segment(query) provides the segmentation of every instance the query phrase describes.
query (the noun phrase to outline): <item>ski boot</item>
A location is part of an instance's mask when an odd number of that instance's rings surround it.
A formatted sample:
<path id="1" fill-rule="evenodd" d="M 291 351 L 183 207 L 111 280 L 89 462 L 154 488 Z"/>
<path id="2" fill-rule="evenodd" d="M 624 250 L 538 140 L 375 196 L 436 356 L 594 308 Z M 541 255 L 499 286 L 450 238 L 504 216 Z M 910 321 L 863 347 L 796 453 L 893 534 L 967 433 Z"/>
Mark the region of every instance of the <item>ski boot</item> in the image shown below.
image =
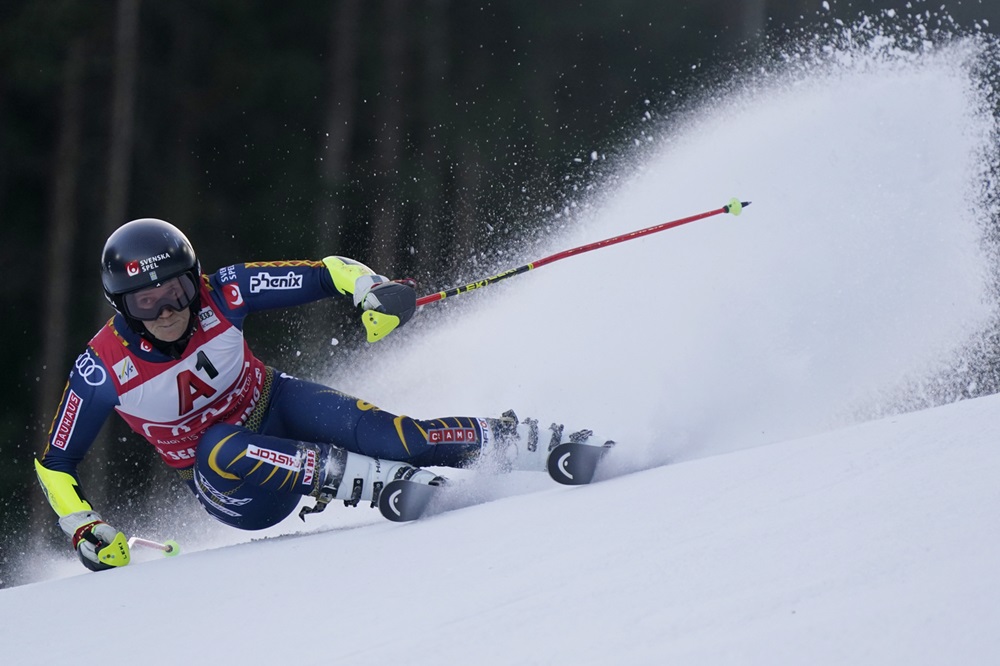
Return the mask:
<path id="1" fill-rule="evenodd" d="M 362 502 L 369 502 L 372 508 L 379 506 L 380 497 L 385 486 L 394 481 L 405 481 L 432 486 L 440 486 L 446 484 L 446 479 L 433 473 L 403 462 L 377 459 L 332 446 L 323 467 L 317 488 L 311 495 L 316 497 L 316 505 L 312 507 L 303 507 L 298 516 L 304 521 L 307 514 L 322 512 L 331 501 L 342 500 L 346 506 L 355 507 Z"/>
<path id="2" fill-rule="evenodd" d="M 538 420 L 529 418 L 520 421 L 513 410 L 508 410 L 498 419 L 480 419 L 484 435 L 481 459 L 484 464 L 501 472 L 514 471 L 548 471 L 550 453 L 565 444 L 584 445 L 598 449 L 601 455 L 615 445 L 614 441 L 595 436 L 591 430 L 581 430 L 566 434 L 563 424 L 552 423 L 547 429 L 540 428 Z"/>

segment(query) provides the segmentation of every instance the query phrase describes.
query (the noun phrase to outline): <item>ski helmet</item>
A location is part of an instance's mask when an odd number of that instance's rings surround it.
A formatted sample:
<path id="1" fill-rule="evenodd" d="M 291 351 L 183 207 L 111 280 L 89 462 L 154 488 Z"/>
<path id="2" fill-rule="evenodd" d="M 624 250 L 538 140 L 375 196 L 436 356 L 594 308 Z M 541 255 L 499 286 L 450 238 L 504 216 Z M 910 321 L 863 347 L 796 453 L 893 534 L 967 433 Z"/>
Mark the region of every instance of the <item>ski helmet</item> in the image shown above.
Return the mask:
<path id="1" fill-rule="evenodd" d="M 127 296 L 151 286 L 160 286 L 176 277 L 182 286 L 173 302 L 164 304 L 176 308 L 197 307 L 200 276 L 200 264 L 190 242 L 180 230 L 162 219 L 144 218 L 131 221 L 118 228 L 107 240 L 102 254 L 102 281 L 106 297 L 116 310 L 123 315 L 131 328 L 140 333 L 146 332 L 140 321 L 155 319 L 160 310 L 158 305 L 155 313 L 136 311 L 135 307 L 130 308 Z"/>

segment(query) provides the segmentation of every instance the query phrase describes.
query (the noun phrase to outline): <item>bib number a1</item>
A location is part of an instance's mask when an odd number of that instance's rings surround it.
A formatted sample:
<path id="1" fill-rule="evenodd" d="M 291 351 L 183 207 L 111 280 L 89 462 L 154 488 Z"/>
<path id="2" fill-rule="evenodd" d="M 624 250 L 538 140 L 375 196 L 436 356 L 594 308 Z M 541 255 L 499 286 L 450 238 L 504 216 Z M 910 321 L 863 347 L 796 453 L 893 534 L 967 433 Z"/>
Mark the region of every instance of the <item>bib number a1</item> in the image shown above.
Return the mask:
<path id="1" fill-rule="evenodd" d="M 217 393 L 216 389 L 202 379 L 194 372 L 190 370 L 184 370 L 177 375 L 177 386 L 179 401 L 179 416 L 184 416 L 194 409 L 195 400 L 201 397 L 210 398 Z M 198 352 L 195 368 L 206 373 L 211 380 L 220 374 L 203 350 Z"/>

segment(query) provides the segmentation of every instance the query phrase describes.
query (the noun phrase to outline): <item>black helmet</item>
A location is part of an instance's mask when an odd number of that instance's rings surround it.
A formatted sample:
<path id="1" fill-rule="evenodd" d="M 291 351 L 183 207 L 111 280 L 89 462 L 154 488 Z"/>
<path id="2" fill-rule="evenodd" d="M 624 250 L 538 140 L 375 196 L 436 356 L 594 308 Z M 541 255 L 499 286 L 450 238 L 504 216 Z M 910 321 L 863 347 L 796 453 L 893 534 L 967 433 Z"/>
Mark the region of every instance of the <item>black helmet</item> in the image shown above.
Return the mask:
<path id="1" fill-rule="evenodd" d="M 139 320 L 156 318 L 147 316 L 137 316 L 127 308 L 125 295 L 152 286 L 158 286 L 175 277 L 183 277 L 185 297 L 178 304 L 182 306 L 197 305 L 197 295 L 200 279 L 200 264 L 191 244 L 181 231 L 166 221 L 152 218 L 143 218 L 128 222 L 113 232 L 106 242 L 102 257 L 102 281 L 106 297 L 119 313 L 125 317 L 130 327 L 140 333 L 145 331 Z"/>

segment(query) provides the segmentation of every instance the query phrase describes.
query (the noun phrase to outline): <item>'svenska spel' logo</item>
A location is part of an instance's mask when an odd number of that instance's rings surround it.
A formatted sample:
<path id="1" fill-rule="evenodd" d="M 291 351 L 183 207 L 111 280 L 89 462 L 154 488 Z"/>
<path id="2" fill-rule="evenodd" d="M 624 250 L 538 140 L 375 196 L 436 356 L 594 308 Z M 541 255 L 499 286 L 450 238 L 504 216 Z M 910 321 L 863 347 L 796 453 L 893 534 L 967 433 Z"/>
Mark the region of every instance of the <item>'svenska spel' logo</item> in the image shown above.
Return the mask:
<path id="1" fill-rule="evenodd" d="M 233 284 L 227 284 L 222 287 L 226 302 L 230 309 L 234 309 L 242 306 L 244 302 L 239 285 Z"/>
<path id="2" fill-rule="evenodd" d="M 219 281 L 222 283 L 232 282 L 238 279 L 235 264 L 221 269 L 218 272 Z"/>
<path id="3" fill-rule="evenodd" d="M 159 262 L 163 261 L 170 258 L 170 255 L 164 253 L 143 259 L 138 262 L 140 267 L 143 272 L 148 272 L 158 267 Z"/>

